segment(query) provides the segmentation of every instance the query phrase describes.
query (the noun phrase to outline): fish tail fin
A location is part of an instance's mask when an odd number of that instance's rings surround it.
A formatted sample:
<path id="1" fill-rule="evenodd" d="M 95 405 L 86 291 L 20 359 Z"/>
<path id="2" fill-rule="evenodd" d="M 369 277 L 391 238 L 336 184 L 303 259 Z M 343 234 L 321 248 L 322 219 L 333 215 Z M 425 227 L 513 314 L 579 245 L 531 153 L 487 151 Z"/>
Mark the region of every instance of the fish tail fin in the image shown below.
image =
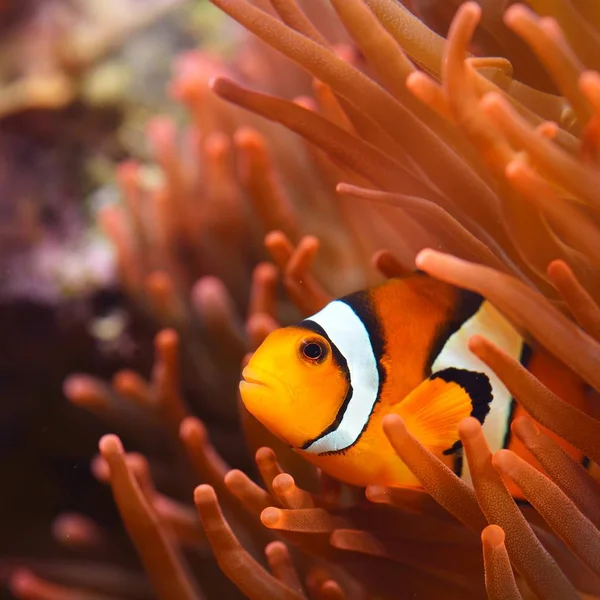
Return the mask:
<path id="1" fill-rule="evenodd" d="M 453 454 L 461 448 L 457 430 L 458 423 L 464 418 L 471 416 L 483 423 L 490 409 L 490 405 L 493 398 L 491 385 L 487 376 L 482 373 L 462 369 L 448 368 L 431 375 L 394 407 L 394 411 L 402 417 L 408 430 L 425 446 L 436 454 Z"/>

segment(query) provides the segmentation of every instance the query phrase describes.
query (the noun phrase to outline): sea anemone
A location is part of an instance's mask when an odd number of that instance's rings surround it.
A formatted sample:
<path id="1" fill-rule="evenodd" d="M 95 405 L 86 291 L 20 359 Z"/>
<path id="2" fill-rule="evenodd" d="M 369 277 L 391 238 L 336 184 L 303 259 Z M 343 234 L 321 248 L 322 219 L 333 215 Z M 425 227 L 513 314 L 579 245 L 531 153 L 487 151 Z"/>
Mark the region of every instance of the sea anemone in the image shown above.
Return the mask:
<path id="1" fill-rule="evenodd" d="M 519 4 L 467 2 L 457 7 L 445 40 L 414 15 L 423 15 L 442 33 L 448 21 L 438 3 L 411 2 L 412 11 L 392 0 L 331 0 L 316 11 L 314 3 L 291 0 L 211 0 L 218 7 L 315 78 L 313 97 L 279 98 L 295 91 L 285 86 L 269 95 L 267 79 L 253 91 L 234 81 L 235 73 L 213 76 L 210 86 L 218 96 L 303 136 L 312 165 L 265 158 L 268 146 L 288 139 L 244 116 L 212 97 L 209 106 L 240 121 L 221 123 L 199 103 L 189 104 L 201 130 L 202 177 L 191 188 L 184 173 L 195 173 L 196 155 L 176 156 L 173 127 L 159 123 L 151 132 L 168 185 L 150 194 L 163 231 L 149 230 L 130 166 L 121 172 L 129 213 L 109 211 L 102 217 L 118 248 L 124 285 L 170 326 L 156 337 L 156 362 L 149 382 L 130 372 L 119 374 L 111 387 L 79 375 L 67 381 L 66 391 L 71 400 L 98 411 L 128 433 L 153 460 L 154 486 L 145 457 L 126 451 L 116 435 L 103 436 L 93 473 L 109 482 L 123 520 L 158 597 L 190 600 L 219 593 L 198 558 L 209 544 L 221 570 L 248 598 L 545 598 L 600 598 L 600 489 L 594 464 L 586 471 L 555 440 L 563 438 L 595 463 L 600 461 L 600 427 L 596 405 L 600 391 L 597 178 L 600 102 L 600 11 L 588 2 L 529 2 L 542 16 Z M 502 379 L 527 414 L 513 421 L 512 432 L 540 464 L 537 469 L 507 449 L 491 454 L 478 421 L 466 418 L 458 427 L 474 486 L 459 479 L 415 439 L 398 416 L 384 419 L 384 432 L 424 489 L 348 488 L 305 465 L 238 406 L 240 417 L 264 486 L 225 464 L 209 441 L 207 429 L 182 401 L 178 364 L 179 340 L 213 386 L 202 398 L 203 409 L 231 411 L 236 408 L 235 383 L 242 355 L 253 350 L 271 329 L 295 315 L 277 293 L 278 277 L 299 314 L 310 314 L 334 295 L 376 281 L 378 274 L 395 277 L 416 267 L 437 278 L 485 295 L 539 347 L 557 360 L 557 377 L 542 382 L 482 337 L 471 338 L 470 349 Z M 91 592 L 75 592 L 22 572 L 12 576 L 12 589 L 22 598 L 94 597 Z M 566 377 L 583 385 L 591 398 L 587 413 L 571 405 L 562 390 Z M 216 194 L 198 206 L 190 191 L 215 176 Z M 186 297 L 190 289 L 205 329 L 201 337 L 195 328 Z M 245 230 L 245 199 L 251 200 L 259 231 Z M 77 528 L 85 545 L 97 548 L 94 525 Z M 198 262 L 214 253 L 215 260 L 190 268 L 188 247 L 196 248 Z M 196 480 L 205 482 L 193 491 L 199 522 L 185 500 Z M 512 481 L 528 500 L 517 504 L 506 487 Z M 310 172 L 301 194 L 288 191 L 291 183 Z M 265 245 L 275 265 L 263 262 L 258 242 L 266 232 Z M 245 162 L 243 186 L 233 193 L 227 186 L 238 184 L 240 156 Z M 220 239 L 237 261 L 219 261 Z M 309 194 L 313 185 L 321 195 L 317 204 Z M 245 309 L 246 329 L 235 323 Z M 183 557 L 184 549 L 195 550 L 188 563 Z M 201 231 L 207 253 L 196 244 Z M 502 57 L 481 56 L 490 49 Z"/>

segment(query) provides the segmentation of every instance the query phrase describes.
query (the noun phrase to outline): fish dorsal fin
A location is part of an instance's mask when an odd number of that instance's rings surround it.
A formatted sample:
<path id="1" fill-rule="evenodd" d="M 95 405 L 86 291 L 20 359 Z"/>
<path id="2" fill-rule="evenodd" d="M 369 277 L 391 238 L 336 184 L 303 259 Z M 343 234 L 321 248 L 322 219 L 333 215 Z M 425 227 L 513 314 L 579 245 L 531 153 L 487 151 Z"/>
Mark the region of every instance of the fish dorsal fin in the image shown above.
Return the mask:
<path id="1" fill-rule="evenodd" d="M 394 409 L 404 420 L 407 428 L 422 444 L 435 453 L 451 454 L 460 448 L 457 430 L 458 423 L 464 418 L 472 415 L 482 423 L 490 409 L 492 398 L 492 389 L 489 379 L 484 373 L 454 368 L 447 368 L 432 375 L 405 397 Z"/>

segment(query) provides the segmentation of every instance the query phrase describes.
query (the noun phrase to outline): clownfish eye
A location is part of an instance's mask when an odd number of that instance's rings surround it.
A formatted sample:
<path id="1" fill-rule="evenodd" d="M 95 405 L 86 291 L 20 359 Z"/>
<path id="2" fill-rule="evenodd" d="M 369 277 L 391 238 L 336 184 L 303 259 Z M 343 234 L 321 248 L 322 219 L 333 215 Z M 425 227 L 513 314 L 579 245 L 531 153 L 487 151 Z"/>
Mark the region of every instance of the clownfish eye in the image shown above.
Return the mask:
<path id="1" fill-rule="evenodd" d="M 303 340 L 301 347 L 301 353 L 303 358 L 308 361 L 313 363 L 320 362 L 325 358 L 326 354 L 326 348 L 324 344 L 318 340 L 313 339 Z"/>

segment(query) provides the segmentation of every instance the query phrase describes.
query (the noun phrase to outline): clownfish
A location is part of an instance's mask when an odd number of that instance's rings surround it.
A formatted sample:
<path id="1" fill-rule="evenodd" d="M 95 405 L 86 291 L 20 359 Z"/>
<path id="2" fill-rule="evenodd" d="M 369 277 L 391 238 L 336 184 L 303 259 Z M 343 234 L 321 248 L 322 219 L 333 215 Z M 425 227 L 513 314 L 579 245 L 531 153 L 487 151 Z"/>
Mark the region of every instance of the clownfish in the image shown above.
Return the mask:
<path id="1" fill-rule="evenodd" d="M 419 271 L 404 278 L 391 279 L 375 287 L 334 300 L 312 316 L 297 324 L 273 331 L 251 357 L 241 376 L 240 393 L 245 407 L 265 427 L 309 461 L 340 481 L 363 487 L 372 484 L 400 487 L 420 487 L 420 483 L 398 456 L 382 430 L 381 421 L 389 413 L 400 414 L 412 435 L 463 479 L 470 481 L 468 465 L 464 460 L 456 426 L 464 417 L 473 416 L 480 421 L 491 452 L 508 447 L 539 468 L 535 459 L 518 439 L 511 437 L 510 422 L 520 414 L 526 414 L 497 375 L 468 349 L 469 337 L 481 334 L 510 356 L 518 360 L 555 393 L 580 407 L 587 405 L 585 385 L 561 363 L 543 351 L 533 350 L 518 330 L 491 303 L 479 295 L 439 281 Z M 571 455 L 584 462 L 584 457 L 561 439 L 560 443 Z M 520 496 L 518 487 L 508 484 L 514 496 Z M 558 441 L 557 436 L 541 428 Z"/>

